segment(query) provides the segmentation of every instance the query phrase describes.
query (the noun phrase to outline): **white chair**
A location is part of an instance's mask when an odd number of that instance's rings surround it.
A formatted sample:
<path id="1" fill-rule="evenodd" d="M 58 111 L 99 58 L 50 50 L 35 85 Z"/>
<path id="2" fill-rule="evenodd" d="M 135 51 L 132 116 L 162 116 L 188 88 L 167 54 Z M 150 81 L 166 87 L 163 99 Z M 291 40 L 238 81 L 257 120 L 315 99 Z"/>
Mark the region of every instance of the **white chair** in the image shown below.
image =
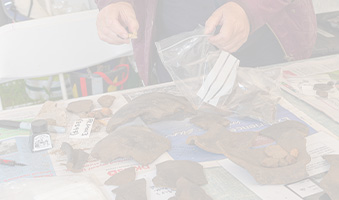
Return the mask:
<path id="1" fill-rule="evenodd" d="M 10 24 L 0 27 L 0 81 L 46 76 L 59 74 L 62 90 L 63 98 L 67 100 L 67 95 L 63 77 L 63 73 L 72 71 L 92 66 L 116 58 L 128 55 L 132 55 L 132 49 L 131 45 L 121 45 L 117 46 L 108 44 L 99 40 L 96 30 L 96 22 L 97 10 L 88 11 L 63 15 Z"/>

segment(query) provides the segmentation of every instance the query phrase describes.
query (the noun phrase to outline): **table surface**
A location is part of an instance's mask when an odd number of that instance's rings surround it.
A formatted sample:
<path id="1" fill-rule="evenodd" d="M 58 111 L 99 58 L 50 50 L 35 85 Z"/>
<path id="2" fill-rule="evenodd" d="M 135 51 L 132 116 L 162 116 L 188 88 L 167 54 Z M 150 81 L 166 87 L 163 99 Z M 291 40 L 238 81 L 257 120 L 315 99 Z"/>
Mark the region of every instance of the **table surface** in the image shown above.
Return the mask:
<path id="1" fill-rule="evenodd" d="M 203 187 L 208 194 L 215 200 L 225 200 L 230 199 L 234 200 L 241 199 L 247 199 L 255 200 L 260 198 L 256 196 L 253 192 L 248 189 L 241 183 L 231 174 L 221 167 L 213 167 L 204 169 L 210 184 Z M 324 114 L 302 101 L 287 93 L 282 92 L 282 97 L 284 98 L 294 106 L 307 115 L 329 130 L 335 135 L 339 136 L 339 124 L 335 122 Z M 42 105 L 37 105 L 35 106 L 21 108 L 13 110 L 1 111 L 0 114 L 0 119 L 11 119 L 18 120 L 31 118 L 37 115 Z M 168 83 L 166 84 L 153 86 L 133 89 L 130 90 L 113 92 L 112 95 L 121 95 L 129 93 L 141 93 L 145 90 L 167 87 L 174 84 L 172 83 Z M 285 65 L 279 65 L 275 66 L 272 66 L 266 69 L 271 69 L 276 72 Z M 96 99 L 101 95 L 97 95 L 97 96 L 86 97 L 84 98 Z M 70 101 L 74 101 L 73 99 L 68 101 L 60 101 L 61 104 L 66 104 Z"/>

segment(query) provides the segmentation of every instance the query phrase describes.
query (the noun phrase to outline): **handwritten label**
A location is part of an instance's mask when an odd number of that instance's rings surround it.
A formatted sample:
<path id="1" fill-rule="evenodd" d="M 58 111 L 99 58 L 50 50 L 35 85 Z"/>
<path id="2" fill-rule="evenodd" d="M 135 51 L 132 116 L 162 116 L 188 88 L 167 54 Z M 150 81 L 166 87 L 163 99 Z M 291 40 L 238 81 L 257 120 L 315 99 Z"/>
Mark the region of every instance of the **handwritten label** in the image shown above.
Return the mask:
<path id="1" fill-rule="evenodd" d="M 84 118 L 76 121 L 73 126 L 70 133 L 70 138 L 79 138 L 77 139 L 89 138 L 90 136 L 91 130 L 94 122 L 94 118 Z"/>

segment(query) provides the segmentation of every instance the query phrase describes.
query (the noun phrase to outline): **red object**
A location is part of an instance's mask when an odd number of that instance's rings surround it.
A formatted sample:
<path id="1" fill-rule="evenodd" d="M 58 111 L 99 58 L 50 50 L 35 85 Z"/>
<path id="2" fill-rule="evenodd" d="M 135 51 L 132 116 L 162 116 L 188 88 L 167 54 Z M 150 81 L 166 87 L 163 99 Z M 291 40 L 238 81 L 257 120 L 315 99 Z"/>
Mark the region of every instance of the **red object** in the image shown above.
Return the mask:
<path id="1" fill-rule="evenodd" d="M 86 79 L 87 78 L 81 77 L 80 80 L 80 84 L 81 88 L 82 96 L 88 96 L 87 90 Z"/>

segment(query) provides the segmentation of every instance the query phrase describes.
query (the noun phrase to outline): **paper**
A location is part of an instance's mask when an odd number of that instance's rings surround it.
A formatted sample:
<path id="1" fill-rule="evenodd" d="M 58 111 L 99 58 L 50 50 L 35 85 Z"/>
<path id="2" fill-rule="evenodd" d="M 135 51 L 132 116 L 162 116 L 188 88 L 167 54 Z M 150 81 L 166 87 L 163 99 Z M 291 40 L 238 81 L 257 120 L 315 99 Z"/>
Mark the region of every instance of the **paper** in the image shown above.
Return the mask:
<path id="1" fill-rule="evenodd" d="M 239 65 L 239 61 L 232 55 L 226 52 L 222 51 L 219 57 L 214 66 L 207 76 L 197 94 L 203 101 L 215 106 L 217 105 L 220 97 L 231 93 L 236 77 L 236 70 Z"/>
<path id="2" fill-rule="evenodd" d="M 81 119 L 77 119 L 79 120 L 75 121 L 70 133 L 70 138 L 76 138 L 80 139 L 89 138 L 90 136 L 92 127 L 95 119 L 93 118 L 83 118 Z"/>
<path id="3" fill-rule="evenodd" d="M 309 173 L 310 177 L 304 180 L 294 183 L 286 185 L 259 185 L 254 179 L 246 170 L 235 164 L 229 160 L 225 160 L 219 161 L 220 165 L 223 167 L 233 175 L 247 187 L 251 190 L 257 195 L 264 200 L 291 200 L 312 199 L 311 197 L 315 195 L 320 195 L 323 191 L 318 185 L 319 180 L 319 176 L 321 175 L 329 169 L 329 165 L 321 158 L 322 155 L 335 154 L 339 154 L 339 141 L 334 138 L 326 133 L 322 132 L 313 134 L 307 137 L 307 150 L 313 160 L 307 165 L 307 172 Z"/>
<path id="4" fill-rule="evenodd" d="M 281 79 L 281 88 L 291 94 L 304 101 L 320 111 L 331 117 L 334 121 L 339 122 L 339 81 L 338 70 L 333 72 L 324 74 L 319 74 L 305 77 L 303 76 L 298 76 L 286 77 Z M 321 89 L 316 90 L 316 86 L 322 86 L 327 88 Z M 337 70 L 339 69 L 337 66 Z"/>

